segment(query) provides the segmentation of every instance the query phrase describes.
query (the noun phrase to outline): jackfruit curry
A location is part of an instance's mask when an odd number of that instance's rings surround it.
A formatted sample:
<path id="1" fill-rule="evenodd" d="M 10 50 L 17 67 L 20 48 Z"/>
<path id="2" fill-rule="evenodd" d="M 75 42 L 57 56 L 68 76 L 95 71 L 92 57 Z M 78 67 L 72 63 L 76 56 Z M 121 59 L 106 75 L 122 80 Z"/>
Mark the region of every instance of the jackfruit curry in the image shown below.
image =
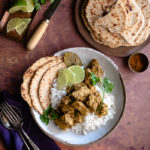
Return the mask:
<path id="1" fill-rule="evenodd" d="M 57 110 L 58 114 L 61 116 L 54 120 L 57 125 L 62 129 L 64 130 L 73 126 L 77 123 L 80 123 L 84 121 L 84 117 L 89 113 L 93 113 L 93 112 L 100 117 L 106 115 L 108 110 L 107 106 L 104 102 L 103 104 L 103 97 L 96 89 L 92 82 L 92 77 L 91 73 L 96 76 L 97 80 L 98 78 L 100 83 L 101 82 L 100 80 L 103 75 L 103 71 L 100 66 L 98 61 L 95 59 L 93 59 L 90 63 L 85 69 L 86 74 L 85 76 L 85 80 L 82 82 L 78 84 L 73 85 L 72 87 L 68 87 L 67 90 L 67 94 L 66 96 L 62 98 L 61 102 L 58 107 Z M 98 110 L 101 105 L 101 108 L 98 112 Z"/>

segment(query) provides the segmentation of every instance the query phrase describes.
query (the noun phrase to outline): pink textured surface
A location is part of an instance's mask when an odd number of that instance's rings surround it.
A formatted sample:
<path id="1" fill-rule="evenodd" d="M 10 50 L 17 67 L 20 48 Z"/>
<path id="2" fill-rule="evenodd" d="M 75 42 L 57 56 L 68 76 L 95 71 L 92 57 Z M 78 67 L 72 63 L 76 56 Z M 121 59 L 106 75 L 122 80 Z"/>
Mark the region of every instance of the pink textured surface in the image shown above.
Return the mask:
<path id="1" fill-rule="evenodd" d="M 35 50 L 30 52 L 25 50 L 24 46 L 10 39 L 8 39 L 0 35 L 0 91 L 4 90 L 8 90 L 12 92 L 20 92 L 20 85 L 22 81 L 22 76 L 24 72 L 34 61 L 43 56 L 52 55 L 56 52 L 66 48 L 79 46 L 86 47 L 90 47 L 90 45 L 83 40 L 78 31 L 76 25 L 74 18 L 74 10 L 76 1 L 72 0 L 62 0 L 62 1 L 57 11 L 54 15 L 51 20 L 48 28 L 43 37 L 38 45 Z M 150 110 L 150 67 L 144 73 L 138 74 L 131 72 L 128 68 L 127 62 L 128 58 L 121 58 L 109 56 L 119 67 L 124 80 L 126 89 L 127 97 L 127 103 L 125 111 L 122 119 L 119 125 L 114 129 L 112 133 L 103 140 L 91 145 L 83 147 L 72 147 L 68 146 L 58 143 L 62 150 L 111 150 L 150 150 Z M 30 30 L 31 33 L 40 20 L 41 22 L 43 10 L 40 10 L 36 15 Z M 148 56 L 150 60 L 150 44 L 141 51 Z M 6 1 L 0 1 L 0 16 L 1 18 Z"/>

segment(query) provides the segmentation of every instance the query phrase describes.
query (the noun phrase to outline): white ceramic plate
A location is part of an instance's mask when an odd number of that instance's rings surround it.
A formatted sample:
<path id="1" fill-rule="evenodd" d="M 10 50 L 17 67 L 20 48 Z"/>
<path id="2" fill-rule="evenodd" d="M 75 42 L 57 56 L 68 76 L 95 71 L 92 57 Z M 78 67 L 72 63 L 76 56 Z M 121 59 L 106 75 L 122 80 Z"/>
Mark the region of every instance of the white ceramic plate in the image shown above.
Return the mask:
<path id="1" fill-rule="evenodd" d="M 117 125 L 123 113 L 125 106 L 125 91 L 122 79 L 118 68 L 116 64 L 109 58 L 103 54 L 99 52 L 89 48 L 79 47 L 75 47 L 77 48 L 72 48 L 63 50 L 55 54 L 55 56 L 61 56 L 66 52 L 72 52 L 78 54 L 78 55 L 81 59 L 83 63 L 83 64 L 87 64 L 94 58 L 98 59 L 107 77 L 109 77 L 112 82 L 113 82 L 115 87 L 113 90 L 112 94 L 114 95 L 115 99 L 116 113 L 114 117 L 114 119 L 109 120 L 105 126 L 99 128 L 94 131 L 92 131 L 86 135 L 82 135 L 76 134 L 70 131 L 63 131 L 60 129 L 51 121 L 48 126 L 47 126 L 41 122 L 39 114 L 33 109 L 31 109 L 31 113 L 35 121 L 40 128 L 45 134 L 54 139 L 65 144 L 73 145 L 76 146 L 81 145 L 79 146 L 84 145 L 95 142 L 96 141 L 103 138 L 106 135 Z"/>

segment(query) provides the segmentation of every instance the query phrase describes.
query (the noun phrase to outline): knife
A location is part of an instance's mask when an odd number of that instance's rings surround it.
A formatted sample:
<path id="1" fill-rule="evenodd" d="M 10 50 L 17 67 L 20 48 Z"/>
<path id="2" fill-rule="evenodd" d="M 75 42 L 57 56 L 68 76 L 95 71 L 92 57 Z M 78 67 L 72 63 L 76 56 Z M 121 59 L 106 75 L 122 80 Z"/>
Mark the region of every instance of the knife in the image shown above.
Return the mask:
<path id="1" fill-rule="evenodd" d="M 55 0 L 54 3 L 51 4 L 45 12 L 43 16 L 44 16 L 45 20 L 42 21 L 42 22 L 38 27 L 34 33 L 31 37 L 27 44 L 27 46 L 26 46 L 28 50 L 33 50 L 36 46 L 42 37 L 48 26 L 50 18 L 51 18 L 55 11 L 61 1 L 62 0 Z"/>

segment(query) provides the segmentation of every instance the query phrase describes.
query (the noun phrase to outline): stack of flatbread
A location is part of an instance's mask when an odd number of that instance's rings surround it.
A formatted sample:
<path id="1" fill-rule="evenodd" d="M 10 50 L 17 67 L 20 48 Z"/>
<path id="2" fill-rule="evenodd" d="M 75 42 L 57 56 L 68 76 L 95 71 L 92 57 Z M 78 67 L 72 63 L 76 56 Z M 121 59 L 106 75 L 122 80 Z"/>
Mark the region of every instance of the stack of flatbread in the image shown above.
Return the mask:
<path id="1" fill-rule="evenodd" d="M 120 46 L 136 46 L 142 44 L 148 37 L 150 33 L 150 4 L 149 0 L 85 0 L 85 1 L 82 8 L 82 17 L 85 25 L 90 32 L 91 35 L 94 40 L 98 43 L 106 45 L 112 48 L 116 48 Z"/>
<path id="2" fill-rule="evenodd" d="M 54 57 L 44 57 L 38 60 L 30 67 L 27 70 L 24 74 L 23 78 L 23 82 L 21 86 L 21 94 L 23 98 L 28 104 L 31 108 L 32 107 L 41 114 L 43 114 L 43 111 L 47 109 L 50 104 L 50 91 L 53 81 L 57 76 L 58 70 L 63 68 L 66 67 L 64 61 L 63 63 L 63 59 L 61 57 L 57 57 L 53 56 Z"/>

